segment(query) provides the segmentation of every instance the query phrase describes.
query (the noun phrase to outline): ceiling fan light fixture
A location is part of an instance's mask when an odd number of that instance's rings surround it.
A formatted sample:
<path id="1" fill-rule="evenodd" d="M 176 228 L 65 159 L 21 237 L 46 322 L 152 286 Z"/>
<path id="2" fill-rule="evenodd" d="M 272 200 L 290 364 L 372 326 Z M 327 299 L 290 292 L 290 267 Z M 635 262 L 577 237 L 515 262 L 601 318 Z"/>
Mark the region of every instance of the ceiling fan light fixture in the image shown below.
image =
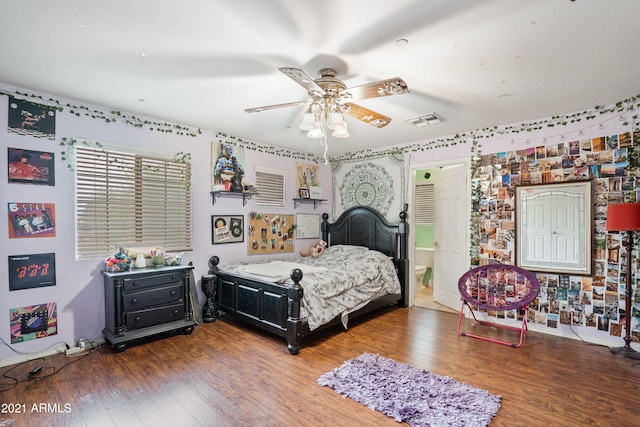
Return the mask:
<path id="1" fill-rule="evenodd" d="M 325 135 L 323 130 L 321 126 L 316 126 L 318 127 L 315 127 L 307 133 L 307 136 L 311 138 L 321 138 Z"/>
<path id="2" fill-rule="evenodd" d="M 342 129 L 345 127 L 345 123 L 343 115 L 339 112 L 332 112 L 329 116 L 329 120 L 327 126 L 329 129 L 336 130 Z"/>
<path id="3" fill-rule="evenodd" d="M 317 125 L 315 119 L 314 114 L 310 112 L 308 112 L 304 114 L 302 123 L 300 125 L 300 129 L 304 131 L 311 131 L 317 128 Z"/>
<path id="4" fill-rule="evenodd" d="M 343 121 L 343 127 L 335 130 L 333 131 L 332 136 L 336 138 L 347 138 L 350 136 L 347 130 L 347 126 L 346 122 Z"/>

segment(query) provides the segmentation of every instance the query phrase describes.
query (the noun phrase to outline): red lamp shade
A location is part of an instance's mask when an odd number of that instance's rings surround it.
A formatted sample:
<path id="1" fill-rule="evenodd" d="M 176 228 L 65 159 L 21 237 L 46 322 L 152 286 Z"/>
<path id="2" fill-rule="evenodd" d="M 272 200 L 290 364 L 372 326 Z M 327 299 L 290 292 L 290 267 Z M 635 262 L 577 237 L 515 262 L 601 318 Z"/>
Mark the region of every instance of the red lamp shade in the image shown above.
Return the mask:
<path id="1" fill-rule="evenodd" d="M 640 231 L 640 202 L 628 203 L 612 204 L 608 206 L 607 211 L 606 229 L 609 231 Z"/>

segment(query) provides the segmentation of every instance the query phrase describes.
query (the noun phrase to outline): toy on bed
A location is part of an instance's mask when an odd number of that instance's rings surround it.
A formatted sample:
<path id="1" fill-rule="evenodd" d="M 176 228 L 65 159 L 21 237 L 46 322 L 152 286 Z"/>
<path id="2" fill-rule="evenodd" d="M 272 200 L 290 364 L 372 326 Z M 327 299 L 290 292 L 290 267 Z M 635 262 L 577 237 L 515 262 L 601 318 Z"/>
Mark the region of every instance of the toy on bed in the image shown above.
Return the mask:
<path id="1" fill-rule="evenodd" d="M 327 242 L 320 240 L 319 242 L 314 244 L 309 247 L 309 249 L 305 250 L 304 249 L 300 250 L 300 255 L 304 257 L 310 256 L 315 258 L 320 256 L 323 252 L 327 246 Z"/>

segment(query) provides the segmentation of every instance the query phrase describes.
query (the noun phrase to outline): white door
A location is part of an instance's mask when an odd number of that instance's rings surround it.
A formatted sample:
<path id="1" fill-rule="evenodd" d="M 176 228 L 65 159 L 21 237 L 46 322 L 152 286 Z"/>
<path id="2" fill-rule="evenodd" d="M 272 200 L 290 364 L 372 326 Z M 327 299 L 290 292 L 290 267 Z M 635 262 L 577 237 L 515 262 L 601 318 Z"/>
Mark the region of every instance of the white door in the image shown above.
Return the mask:
<path id="1" fill-rule="evenodd" d="M 526 266 L 547 265 L 551 264 L 564 269 L 573 269 L 577 271 L 585 264 L 584 253 L 584 240 L 581 236 L 580 232 L 584 227 L 582 210 L 584 205 L 584 197 L 567 197 L 565 193 L 560 191 L 549 191 L 527 199 L 526 211 L 522 223 L 527 226 L 522 231 L 522 240 L 526 242 L 527 256 L 525 260 Z"/>
<path id="2" fill-rule="evenodd" d="M 469 262 L 469 240 L 468 236 L 469 224 L 469 187 L 467 180 L 468 166 L 464 164 L 443 167 L 439 172 L 436 184 L 436 208 L 434 234 L 435 238 L 434 265 L 434 300 L 439 303 L 458 310 L 461 303 L 460 296 L 457 285 L 460 277 L 468 270 Z"/>

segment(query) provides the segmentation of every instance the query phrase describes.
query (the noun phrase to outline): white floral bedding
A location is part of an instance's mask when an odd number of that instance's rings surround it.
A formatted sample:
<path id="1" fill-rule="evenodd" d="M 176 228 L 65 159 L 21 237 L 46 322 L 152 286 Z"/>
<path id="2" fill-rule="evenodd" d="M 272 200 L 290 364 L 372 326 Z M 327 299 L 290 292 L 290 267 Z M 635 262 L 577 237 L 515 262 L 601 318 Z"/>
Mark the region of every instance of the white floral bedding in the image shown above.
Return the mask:
<path id="1" fill-rule="evenodd" d="M 393 263 L 389 257 L 379 252 L 360 246 L 336 245 L 326 249 L 321 256 L 316 258 L 308 257 L 296 258 L 294 262 L 317 267 L 325 267 L 327 271 L 321 269 L 311 269 L 320 272 L 304 275 L 300 283 L 303 288 L 303 304 L 310 330 L 313 330 L 339 315 L 343 316 L 343 323 L 346 328 L 346 318 L 347 314 L 360 308 L 373 299 L 389 293 L 401 293 L 400 284 Z M 221 267 L 222 271 L 228 273 L 242 275 L 242 266 L 248 263 L 236 263 Z"/>

